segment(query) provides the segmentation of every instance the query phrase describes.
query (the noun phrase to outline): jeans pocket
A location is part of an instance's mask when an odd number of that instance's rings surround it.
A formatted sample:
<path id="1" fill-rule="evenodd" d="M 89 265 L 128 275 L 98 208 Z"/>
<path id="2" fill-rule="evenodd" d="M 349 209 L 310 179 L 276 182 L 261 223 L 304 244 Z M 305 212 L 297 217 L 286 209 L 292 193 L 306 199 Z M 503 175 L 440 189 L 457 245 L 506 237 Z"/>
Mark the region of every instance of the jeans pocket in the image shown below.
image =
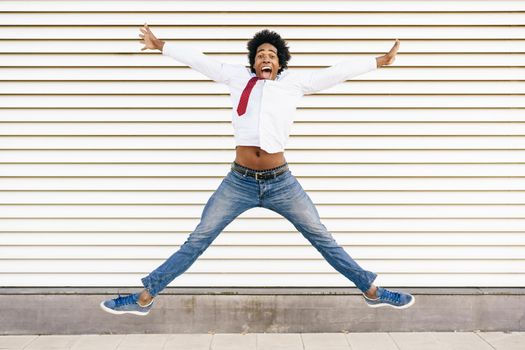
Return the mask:
<path id="1" fill-rule="evenodd" d="M 246 177 L 238 172 L 232 169 L 228 174 L 228 176 L 229 176 L 239 179 L 244 180 Z"/>

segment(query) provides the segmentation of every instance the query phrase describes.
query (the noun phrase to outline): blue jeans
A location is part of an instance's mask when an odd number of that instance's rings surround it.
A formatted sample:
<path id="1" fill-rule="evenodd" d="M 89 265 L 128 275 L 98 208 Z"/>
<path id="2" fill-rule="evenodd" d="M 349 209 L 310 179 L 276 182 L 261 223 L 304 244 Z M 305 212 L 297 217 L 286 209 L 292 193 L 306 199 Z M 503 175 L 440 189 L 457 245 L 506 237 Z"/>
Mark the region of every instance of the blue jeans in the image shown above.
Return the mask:
<path id="1" fill-rule="evenodd" d="M 351 281 L 364 293 L 368 290 L 377 276 L 375 273 L 362 269 L 334 239 L 321 222 L 317 210 L 311 200 L 290 170 L 272 179 L 262 180 L 241 174 L 231 169 L 205 205 L 200 222 L 181 247 L 161 265 L 142 280 L 144 286 L 152 296 L 156 295 L 178 276 L 188 269 L 210 245 L 223 229 L 239 215 L 249 209 L 256 207 L 263 207 L 278 213 L 291 222 L 303 235 L 321 254 L 329 264 Z"/>

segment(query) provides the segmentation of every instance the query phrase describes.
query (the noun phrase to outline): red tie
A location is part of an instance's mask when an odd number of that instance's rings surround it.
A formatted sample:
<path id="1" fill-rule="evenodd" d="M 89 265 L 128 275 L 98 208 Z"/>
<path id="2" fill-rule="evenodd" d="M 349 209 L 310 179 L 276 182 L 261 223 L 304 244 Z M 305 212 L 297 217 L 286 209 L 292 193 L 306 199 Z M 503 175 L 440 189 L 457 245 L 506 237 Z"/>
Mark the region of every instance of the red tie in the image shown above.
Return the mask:
<path id="1" fill-rule="evenodd" d="M 248 82 L 242 93 L 239 104 L 237 108 L 237 112 L 239 116 L 242 116 L 246 111 L 249 96 L 253 88 L 257 81 L 258 80 L 263 80 L 263 78 L 256 77 L 252 77 Z"/>

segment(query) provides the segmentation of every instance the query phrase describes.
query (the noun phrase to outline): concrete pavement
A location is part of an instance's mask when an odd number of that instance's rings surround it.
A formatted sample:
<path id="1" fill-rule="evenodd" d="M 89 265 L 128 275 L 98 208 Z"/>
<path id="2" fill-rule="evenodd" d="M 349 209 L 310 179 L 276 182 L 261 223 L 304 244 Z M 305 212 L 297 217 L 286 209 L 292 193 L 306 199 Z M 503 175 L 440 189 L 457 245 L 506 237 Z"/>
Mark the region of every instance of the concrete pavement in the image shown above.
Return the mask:
<path id="1" fill-rule="evenodd" d="M 389 333 L 278 333 L 216 334 L 137 334 L 115 335 L 32 335 L 0 336 L 0 349 L 7 350 L 193 350 L 376 350 L 489 350 L 493 349 L 504 350 L 525 350 L 525 332 L 391 332 Z"/>

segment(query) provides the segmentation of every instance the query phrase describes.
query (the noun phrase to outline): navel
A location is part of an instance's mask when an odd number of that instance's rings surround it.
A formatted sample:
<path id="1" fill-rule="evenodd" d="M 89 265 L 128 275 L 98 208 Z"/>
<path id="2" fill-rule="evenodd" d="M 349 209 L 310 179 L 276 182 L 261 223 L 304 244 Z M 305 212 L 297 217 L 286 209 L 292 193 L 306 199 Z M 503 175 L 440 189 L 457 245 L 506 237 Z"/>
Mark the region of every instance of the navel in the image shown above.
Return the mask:
<path id="1" fill-rule="evenodd" d="M 256 156 L 259 157 L 260 157 L 260 152 L 258 151 L 256 151 Z"/>

